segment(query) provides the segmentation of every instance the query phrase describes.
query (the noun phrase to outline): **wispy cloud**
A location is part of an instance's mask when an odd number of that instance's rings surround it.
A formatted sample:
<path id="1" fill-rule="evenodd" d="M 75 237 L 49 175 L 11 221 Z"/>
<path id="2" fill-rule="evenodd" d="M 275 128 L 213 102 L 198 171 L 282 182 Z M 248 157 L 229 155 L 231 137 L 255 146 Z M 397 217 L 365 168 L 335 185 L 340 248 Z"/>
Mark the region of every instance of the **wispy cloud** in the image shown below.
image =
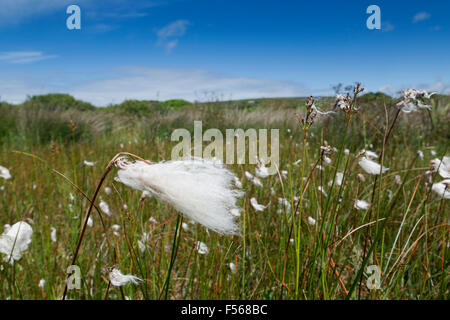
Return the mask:
<path id="1" fill-rule="evenodd" d="M 129 19 L 147 16 L 146 10 L 156 6 L 166 3 L 161 0 L 145 0 L 133 1 L 133 9 L 130 9 L 130 0 L 38 0 L 1 0 L 0 5 L 0 26 L 19 24 L 31 17 L 36 17 L 57 12 L 60 12 L 61 16 L 65 16 L 66 12 L 65 8 L 71 4 L 75 4 L 80 6 L 83 14 L 98 19 Z"/>
<path id="2" fill-rule="evenodd" d="M 0 88 L 4 83 L 9 90 L 0 92 L 2 100 L 15 103 L 19 103 L 25 100 L 28 95 L 61 92 L 68 93 L 79 99 L 90 102 L 98 106 L 104 106 L 114 103 L 119 103 L 127 99 L 152 100 L 185 99 L 191 101 L 202 101 L 214 99 L 224 100 L 269 97 L 284 97 L 305 96 L 312 92 L 299 82 L 269 79 L 231 76 L 206 70 L 190 69 L 176 69 L 149 67 L 129 67 L 114 70 L 114 74 L 109 70 L 102 74 L 96 70 L 95 77 L 103 80 L 81 81 L 74 83 L 69 82 L 61 74 L 59 79 L 53 77 L 51 82 L 59 85 L 50 85 L 43 87 L 42 83 L 50 83 L 39 78 L 25 79 L 18 81 L 6 78 L 0 74 Z"/>
<path id="3" fill-rule="evenodd" d="M 381 28 L 382 32 L 389 32 L 394 30 L 395 28 L 395 26 L 393 25 L 388 21 L 382 23 Z"/>
<path id="4" fill-rule="evenodd" d="M 34 0 L 2 0 L 0 6 L 0 25 L 15 24 L 19 24 L 25 19 L 31 16 L 36 16 L 44 14 L 53 12 L 57 10 L 61 10 L 61 14 L 64 15 L 66 11 L 62 9 L 66 7 L 71 4 L 72 4 L 73 0 L 42 0 L 38 1 Z M 76 4 L 83 4 L 89 2 L 89 0 L 79 0 Z"/>
<path id="5" fill-rule="evenodd" d="M 56 55 L 47 55 L 42 52 L 38 51 L 15 51 L 11 52 L 6 52 L 0 53 L 0 61 L 9 63 L 22 64 L 35 62 L 48 59 L 55 58 L 58 56 Z"/>
<path id="6" fill-rule="evenodd" d="M 190 23 L 188 20 L 184 20 L 180 19 L 173 22 L 163 27 L 157 31 L 158 40 L 157 43 L 158 46 L 164 46 L 170 52 L 178 43 L 178 38 L 184 36 Z"/>
<path id="7" fill-rule="evenodd" d="M 431 16 L 432 15 L 428 13 L 423 11 L 416 14 L 413 18 L 413 23 L 416 23 L 425 20 L 429 19 Z"/>

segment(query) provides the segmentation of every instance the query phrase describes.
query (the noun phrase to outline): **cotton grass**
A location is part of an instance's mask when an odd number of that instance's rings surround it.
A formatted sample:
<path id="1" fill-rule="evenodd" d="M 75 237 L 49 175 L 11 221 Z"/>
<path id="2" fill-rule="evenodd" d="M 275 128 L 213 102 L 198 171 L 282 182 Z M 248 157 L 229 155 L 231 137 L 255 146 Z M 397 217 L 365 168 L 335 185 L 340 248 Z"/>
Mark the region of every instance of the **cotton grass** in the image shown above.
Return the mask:
<path id="1" fill-rule="evenodd" d="M 2 166 L 0 166 L 0 178 L 2 178 L 6 180 L 10 179 L 12 177 L 9 170 L 6 168 Z"/>
<path id="2" fill-rule="evenodd" d="M 29 244 L 31 243 L 31 239 L 33 232 L 32 227 L 26 222 L 20 221 L 5 230 L 5 233 L 0 236 L 0 252 L 6 255 L 3 260 L 13 265 L 15 260 L 20 260 L 23 254 L 28 248 Z"/>
<path id="3" fill-rule="evenodd" d="M 149 192 L 159 200 L 168 203 L 185 216 L 218 233 L 231 235 L 240 233 L 239 227 L 235 222 L 235 217 L 230 211 L 237 208 L 237 199 L 242 196 L 243 192 L 232 188 L 235 177 L 233 173 L 227 169 L 220 163 L 198 158 L 186 160 L 171 161 L 149 164 L 142 161 L 129 162 L 125 157 L 120 157 L 114 163 L 119 170 L 116 180 L 137 190 Z"/>
<path id="4" fill-rule="evenodd" d="M 113 268 L 111 272 L 109 274 L 109 278 L 112 285 L 118 287 L 126 285 L 131 283 L 136 285 L 143 281 L 143 280 L 133 275 L 128 274 L 126 275 L 122 274 L 122 273 L 119 269 L 115 268 Z"/>
<path id="5" fill-rule="evenodd" d="M 361 157 L 358 163 L 363 170 L 367 173 L 373 175 L 379 175 L 381 170 L 381 165 L 376 162 L 365 157 Z M 382 167 L 382 173 L 383 173 L 389 170 L 389 168 Z"/>

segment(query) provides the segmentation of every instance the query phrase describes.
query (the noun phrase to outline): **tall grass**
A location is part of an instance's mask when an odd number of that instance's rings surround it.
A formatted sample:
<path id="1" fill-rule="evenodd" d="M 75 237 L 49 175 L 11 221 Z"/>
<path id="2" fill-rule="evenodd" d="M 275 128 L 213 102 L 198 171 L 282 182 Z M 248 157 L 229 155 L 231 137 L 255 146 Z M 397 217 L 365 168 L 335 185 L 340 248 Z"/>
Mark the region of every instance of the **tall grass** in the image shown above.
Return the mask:
<path id="1" fill-rule="evenodd" d="M 203 120 L 204 127 L 230 128 L 273 127 L 281 129 L 280 170 L 288 170 L 287 176 L 275 175 L 262 180 L 264 187 L 257 187 L 244 178 L 245 169 L 253 173 L 254 165 L 230 165 L 243 183 L 246 193 L 242 200 L 242 237 L 221 236 L 185 220 L 188 230 L 176 226 L 181 222 L 173 208 L 152 198 L 140 202 L 140 194 L 114 181 L 114 171 L 107 177 L 104 186 L 112 187 L 112 194 L 106 194 L 103 187 L 99 194 L 114 213 L 109 217 L 103 214 L 104 227 L 96 210 L 92 212 L 93 226 L 87 228 L 76 263 L 83 273 L 81 290 L 68 290 L 68 299 L 126 299 L 263 299 L 448 299 L 449 242 L 448 201 L 431 192 L 428 178 L 429 160 L 446 155 L 450 133 L 447 96 L 434 99 L 432 113 L 400 114 L 388 138 L 387 134 L 397 112 L 391 99 L 376 96 L 361 97 L 362 108 L 353 116 L 347 128 L 346 116 L 339 113 L 316 120 L 309 130 L 308 138 L 304 141 L 304 131 L 295 120 L 295 113 L 304 113 L 303 100 L 258 100 L 253 104 L 243 102 L 219 102 L 177 106 L 169 110 L 154 108 L 132 116 L 116 106 L 104 109 L 46 109 L 44 104 L 35 107 L 2 105 L 1 121 L 0 164 L 10 169 L 13 179 L 0 181 L 0 224 L 11 224 L 21 220 L 29 221 L 34 232 L 29 250 L 13 265 L 0 261 L 0 299 L 60 299 L 89 203 L 105 167 L 115 154 L 124 150 L 154 161 L 169 159 L 174 143 L 169 141 L 173 128 L 193 128 L 193 120 Z M 366 175 L 357 164 L 357 153 L 364 148 L 377 152 L 389 171 L 377 177 Z M 147 281 L 142 284 L 116 288 L 109 285 L 107 268 L 114 265 Z M 376 265 L 382 270 L 380 290 L 369 290 L 366 282 L 368 265 Z M 325 142 L 338 150 L 330 155 L 331 163 L 326 164 L 320 148 Z M 251 196 L 269 207 L 262 212 L 255 212 L 249 202 Z M 363 199 L 371 203 L 369 210 L 357 210 L 354 206 L 355 199 Z M 208 244 L 209 253 L 203 256 L 196 249 L 197 240 Z M 331 109 L 330 99 L 320 99 L 317 105 L 324 109 Z M 336 172 L 344 173 L 343 185 L 338 186 L 335 181 Z M 50 240 L 51 226 L 57 229 L 57 242 Z M 290 208 L 279 204 L 278 198 L 287 198 Z M 115 224 L 122 226 L 116 235 L 110 227 Z M 236 264 L 237 272 L 233 273 L 228 266 L 231 261 Z M 97 162 L 93 167 L 83 165 L 84 160 Z M 359 173 L 365 174 L 365 182 L 357 179 Z M 39 287 L 40 279 L 46 279 L 44 288 Z M 424 152 L 424 159 L 417 156 L 418 149 Z M 314 225 L 308 222 L 308 216 L 316 219 Z M 395 175 L 400 175 L 401 184 L 395 182 Z M 141 251 L 139 243 L 145 242 L 145 249 Z M 175 229 L 180 232 L 175 244 Z M 317 187 L 327 191 L 326 197 Z M 441 180 L 435 173 L 434 181 Z M 292 164 L 301 158 L 299 165 Z"/>

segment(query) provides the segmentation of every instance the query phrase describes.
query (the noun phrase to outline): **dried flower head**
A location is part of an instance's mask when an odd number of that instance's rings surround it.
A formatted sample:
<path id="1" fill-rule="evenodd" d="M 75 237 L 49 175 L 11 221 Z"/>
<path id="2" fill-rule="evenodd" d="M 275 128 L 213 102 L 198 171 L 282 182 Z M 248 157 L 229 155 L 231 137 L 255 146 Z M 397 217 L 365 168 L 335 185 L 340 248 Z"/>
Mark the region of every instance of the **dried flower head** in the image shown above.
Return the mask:
<path id="1" fill-rule="evenodd" d="M 318 109 L 315 105 L 315 99 L 314 99 L 311 94 L 310 97 L 306 100 L 305 105 L 306 109 L 306 113 L 302 117 L 300 114 L 296 114 L 296 116 L 299 122 L 302 126 L 305 133 L 306 134 L 307 134 L 309 127 L 313 124 L 315 119 L 317 115 L 325 115 L 329 114 L 334 113 L 333 111 L 323 112 Z"/>
<path id="2" fill-rule="evenodd" d="M 402 112 L 407 113 L 413 112 L 417 111 L 417 108 L 428 109 L 432 109 L 431 105 L 425 103 L 425 99 L 431 99 L 429 98 L 436 93 L 428 93 L 425 91 L 420 91 L 413 89 L 409 89 L 403 92 L 403 99 L 396 104 L 401 110 Z"/>
<path id="3" fill-rule="evenodd" d="M 336 106 L 347 114 L 347 121 L 350 121 L 351 115 L 354 113 L 358 112 L 359 108 L 357 105 L 357 99 L 358 95 L 364 91 L 364 88 L 361 87 L 361 83 L 357 83 L 353 88 L 353 95 L 350 95 L 350 93 L 344 94 L 346 95 L 338 94 L 336 96 L 336 100 L 335 104 Z"/>

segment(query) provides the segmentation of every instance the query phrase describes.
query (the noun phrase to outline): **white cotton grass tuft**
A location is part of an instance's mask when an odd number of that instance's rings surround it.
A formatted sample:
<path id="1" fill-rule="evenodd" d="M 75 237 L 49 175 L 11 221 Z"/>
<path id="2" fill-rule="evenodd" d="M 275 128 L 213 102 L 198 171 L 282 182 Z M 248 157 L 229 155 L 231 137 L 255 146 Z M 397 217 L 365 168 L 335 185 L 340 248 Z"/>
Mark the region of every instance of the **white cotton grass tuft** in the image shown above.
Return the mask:
<path id="1" fill-rule="evenodd" d="M 354 207 L 358 210 L 366 210 L 370 207 L 370 203 L 364 200 L 356 200 L 355 203 Z"/>
<path id="2" fill-rule="evenodd" d="M 435 183 L 433 184 L 431 189 L 436 193 L 443 198 L 448 199 L 450 199 L 450 179 L 446 179 L 442 181 L 437 183 Z"/>
<path id="3" fill-rule="evenodd" d="M 256 211 L 261 211 L 265 210 L 267 206 L 262 205 L 257 202 L 256 198 L 252 197 L 250 200 L 250 202 L 252 206 L 255 210 Z"/>
<path id="4" fill-rule="evenodd" d="M 106 214 L 107 216 L 111 216 L 112 214 L 108 204 L 103 200 L 100 200 L 99 205 L 100 208 L 102 212 Z"/>
<path id="5" fill-rule="evenodd" d="M 242 183 L 239 179 L 239 178 L 235 176 L 234 179 L 235 186 L 240 189 L 243 187 Z"/>
<path id="6" fill-rule="evenodd" d="M 53 227 L 51 227 L 51 241 L 53 242 L 57 242 L 57 230 Z"/>
<path id="7" fill-rule="evenodd" d="M 0 166 L 0 178 L 2 178 L 6 180 L 11 179 L 9 178 L 13 178 L 12 177 L 9 170 L 6 168 L 2 166 Z"/>
<path id="8" fill-rule="evenodd" d="M 364 150 L 364 156 L 369 159 L 377 158 L 379 157 L 375 152 L 368 150 Z"/>
<path id="9" fill-rule="evenodd" d="M 29 244 L 31 243 L 31 239 L 33 231 L 30 225 L 27 222 L 21 221 L 16 223 L 7 229 L 0 237 L 0 253 L 5 254 L 4 261 L 13 264 L 15 260 L 20 260 L 23 254 L 28 248 Z"/>
<path id="10" fill-rule="evenodd" d="M 263 185 L 261 181 L 258 177 L 253 177 L 252 182 L 255 186 L 263 187 Z"/>
<path id="11" fill-rule="evenodd" d="M 419 150 L 418 149 L 417 154 L 419 157 L 419 158 L 423 160 L 424 159 L 424 155 L 423 151 Z"/>
<path id="12" fill-rule="evenodd" d="M 230 210 L 230 212 L 233 216 L 238 217 L 242 216 L 241 215 L 241 209 L 239 208 L 234 208 Z"/>
<path id="13" fill-rule="evenodd" d="M 253 178 L 253 176 L 250 172 L 246 171 L 244 172 L 246 173 L 244 173 L 246 177 L 248 180 L 252 180 Z"/>
<path id="14" fill-rule="evenodd" d="M 265 178 L 269 176 L 269 171 L 267 167 L 266 168 L 264 164 L 260 164 L 262 165 L 256 167 L 255 170 L 255 175 L 261 178 Z"/>
<path id="15" fill-rule="evenodd" d="M 232 274 L 236 274 L 237 270 L 237 268 L 235 264 L 236 263 L 230 262 L 229 265 L 230 270 Z"/>
<path id="16" fill-rule="evenodd" d="M 279 205 L 284 208 L 287 210 L 285 211 L 290 211 L 291 207 L 291 204 L 289 200 L 288 199 L 279 197 L 278 200 Z"/>
<path id="17" fill-rule="evenodd" d="M 84 160 L 84 162 L 83 163 L 87 166 L 94 166 L 96 162 L 95 162 Z"/>
<path id="18" fill-rule="evenodd" d="M 207 245 L 204 243 L 200 241 L 197 241 L 196 246 L 196 250 L 197 248 L 198 253 L 204 255 L 209 253 L 209 249 Z"/>
<path id="19" fill-rule="evenodd" d="M 229 211 L 237 207 L 237 199 L 243 195 L 242 191 L 232 188 L 235 175 L 220 163 L 198 158 L 183 160 L 171 161 L 149 164 L 142 161 L 130 162 L 125 158 L 119 158 L 115 163 L 119 170 L 116 180 L 135 189 L 152 193 L 157 199 L 168 203 L 188 218 L 220 234 L 240 234 L 240 228 L 235 222 L 235 216 Z"/>
<path id="20" fill-rule="evenodd" d="M 143 280 L 133 275 L 128 274 L 126 275 L 122 274 L 122 273 L 119 269 L 115 268 L 113 268 L 111 272 L 109 274 L 109 278 L 112 285 L 118 287 L 126 285 L 132 283 L 137 285 L 138 284 L 143 281 Z"/>
<path id="21" fill-rule="evenodd" d="M 445 179 L 450 179 L 450 157 L 448 156 L 443 156 L 442 161 L 439 159 L 434 159 L 430 161 L 430 164 L 434 172 L 438 171 L 440 176 Z"/>
<path id="22" fill-rule="evenodd" d="M 358 163 L 365 172 L 372 175 L 378 175 L 380 174 L 381 166 L 376 162 L 365 157 L 361 157 Z M 383 167 L 382 170 L 383 173 L 389 170 L 389 168 L 387 168 Z"/>
<path id="23" fill-rule="evenodd" d="M 316 220 L 310 216 L 308 216 L 307 220 L 309 225 L 314 226 L 316 224 Z"/>
<path id="24" fill-rule="evenodd" d="M 105 187 L 104 190 L 107 195 L 110 195 L 112 193 L 112 189 L 109 187 Z"/>
<path id="25" fill-rule="evenodd" d="M 323 188 L 322 186 L 318 186 L 318 188 L 317 188 L 319 192 L 320 192 L 326 197 L 327 197 L 327 193 Z"/>
<path id="26" fill-rule="evenodd" d="M 343 181 L 343 177 L 344 177 L 343 173 L 339 172 L 337 172 L 336 175 L 335 183 L 337 186 L 341 186 Z M 329 187 L 331 187 L 333 182 L 331 179 L 328 184 Z"/>

